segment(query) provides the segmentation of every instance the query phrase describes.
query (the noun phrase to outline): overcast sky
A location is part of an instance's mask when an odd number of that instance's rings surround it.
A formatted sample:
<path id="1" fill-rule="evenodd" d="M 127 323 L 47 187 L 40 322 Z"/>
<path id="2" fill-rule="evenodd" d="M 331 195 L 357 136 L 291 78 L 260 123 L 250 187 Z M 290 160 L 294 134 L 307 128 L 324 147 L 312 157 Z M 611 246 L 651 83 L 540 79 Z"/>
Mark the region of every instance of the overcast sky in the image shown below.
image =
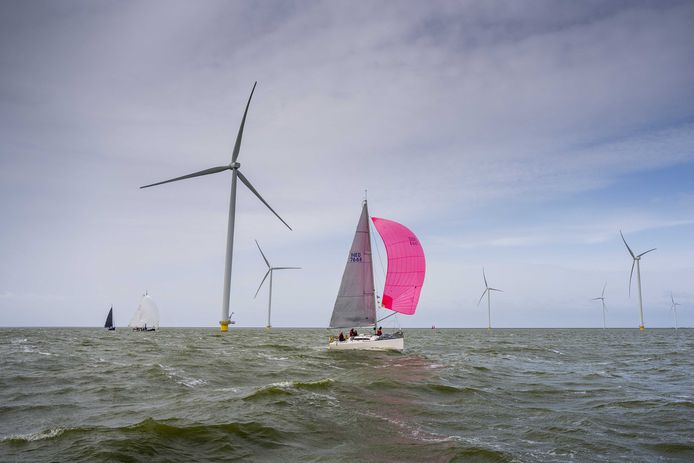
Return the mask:
<path id="1" fill-rule="evenodd" d="M 493 294 L 492 325 L 508 327 L 586 327 L 603 325 L 598 295 L 607 281 L 608 326 L 638 327 L 638 297 L 627 293 L 631 260 L 619 236 L 620 228 L 636 252 L 658 247 L 641 261 L 646 327 L 671 327 L 670 293 L 679 301 L 679 325 L 694 326 L 694 4 L 690 1 L 544 1 L 372 2 L 88 1 L 32 2 L 4 0 L 0 10 L 0 326 L 98 326 L 113 303 L 117 326 L 127 324 L 145 290 L 159 303 L 162 326 L 216 326 L 220 317 L 230 176 L 227 172 L 140 191 L 139 186 L 228 163 L 246 100 L 254 81 L 259 81 L 249 112 L 240 157 L 242 171 L 270 204 L 295 230 L 290 232 L 245 188 L 239 185 L 231 306 L 239 326 L 265 326 L 267 289 L 252 297 L 266 269 L 252 239 L 258 239 L 272 264 L 304 267 L 274 275 L 273 326 L 324 326 L 328 324 L 366 188 L 372 215 L 403 222 L 419 236 L 427 257 L 427 276 L 416 315 L 399 317 L 401 326 L 486 327 L 486 306 L 476 306 L 483 289 L 482 267 L 492 285 L 506 292 Z M 385 280 L 377 264 L 377 286 Z"/>

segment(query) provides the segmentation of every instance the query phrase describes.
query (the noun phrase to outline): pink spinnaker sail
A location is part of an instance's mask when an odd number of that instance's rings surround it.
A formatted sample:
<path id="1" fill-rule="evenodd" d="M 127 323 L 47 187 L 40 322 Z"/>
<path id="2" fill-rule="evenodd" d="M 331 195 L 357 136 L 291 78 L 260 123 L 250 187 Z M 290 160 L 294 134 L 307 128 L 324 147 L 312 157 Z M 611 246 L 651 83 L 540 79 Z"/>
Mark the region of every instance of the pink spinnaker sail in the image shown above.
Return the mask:
<path id="1" fill-rule="evenodd" d="M 388 267 L 382 301 L 384 307 L 403 314 L 411 315 L 415 313 L 425 275 L 425 256 L 419 240 L 408 228 L 394 221 L 373 217 L 372 220 L 378 232 L 384 241 L 388 258 Z"/>

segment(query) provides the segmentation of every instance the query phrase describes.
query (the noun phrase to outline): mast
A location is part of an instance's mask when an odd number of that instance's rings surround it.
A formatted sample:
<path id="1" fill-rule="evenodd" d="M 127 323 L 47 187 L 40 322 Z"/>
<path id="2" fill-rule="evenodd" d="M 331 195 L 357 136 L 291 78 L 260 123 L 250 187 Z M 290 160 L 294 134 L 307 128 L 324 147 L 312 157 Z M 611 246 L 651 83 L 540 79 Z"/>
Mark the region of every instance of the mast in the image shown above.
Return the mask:
<path id="1" fill-rule="evenodd" d="M 375 312 L 374 321 L 374 329 L 377 329 L 378 323 L 378 302 L 376 298 L 375 281 L 373 267 L 373 247 L 371 247 L 371 263 L 370 261 L 371 269 L 371 287 L 373 288 L 372 293 L 372 297 L 374 301 Z M 372 236 L 371 229 L 371 217 L 368 211 L 367 190 L 365 190 L 364 208 L 365 207 L 368 220 L 367 221 L 368 241 L 370 245 L 371 243 Z"/>

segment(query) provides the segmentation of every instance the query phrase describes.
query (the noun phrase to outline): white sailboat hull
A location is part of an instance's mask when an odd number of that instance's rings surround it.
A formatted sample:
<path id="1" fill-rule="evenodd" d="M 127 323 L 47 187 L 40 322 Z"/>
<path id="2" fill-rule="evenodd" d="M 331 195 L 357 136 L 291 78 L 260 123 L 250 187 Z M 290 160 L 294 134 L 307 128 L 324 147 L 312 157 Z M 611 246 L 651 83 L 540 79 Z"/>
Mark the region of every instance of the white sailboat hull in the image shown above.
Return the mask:
<path id="1" fill-rule="evenodd" d="M 369 339 L 353 339 L 340 342 L 341 341 L 335 340 L 329 343 L 328 348 L 330 350 L 389 350 L 402 351 L 404 348 L 404 338 L 384 339 L 379 339 L 375 336 Z"/>

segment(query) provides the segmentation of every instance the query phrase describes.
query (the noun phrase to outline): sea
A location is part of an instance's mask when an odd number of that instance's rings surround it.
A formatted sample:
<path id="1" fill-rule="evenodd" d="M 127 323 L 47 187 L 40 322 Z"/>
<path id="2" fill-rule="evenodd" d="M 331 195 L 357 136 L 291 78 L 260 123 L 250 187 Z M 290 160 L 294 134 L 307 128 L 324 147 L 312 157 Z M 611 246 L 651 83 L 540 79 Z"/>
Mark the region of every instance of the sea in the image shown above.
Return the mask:
<path id="1" fill-rule="evenodd" d="M 7 462 L 368 462 L 694 462 L 694 329 L 629 329 L 406 329 L 404 352 L 327 351 L 328 329 L 232 329 L 224 335 L 211 328 L 164 328 L 157 332 L 109 331 L 97 328 L 0 328 L 0 461 Z"/>

